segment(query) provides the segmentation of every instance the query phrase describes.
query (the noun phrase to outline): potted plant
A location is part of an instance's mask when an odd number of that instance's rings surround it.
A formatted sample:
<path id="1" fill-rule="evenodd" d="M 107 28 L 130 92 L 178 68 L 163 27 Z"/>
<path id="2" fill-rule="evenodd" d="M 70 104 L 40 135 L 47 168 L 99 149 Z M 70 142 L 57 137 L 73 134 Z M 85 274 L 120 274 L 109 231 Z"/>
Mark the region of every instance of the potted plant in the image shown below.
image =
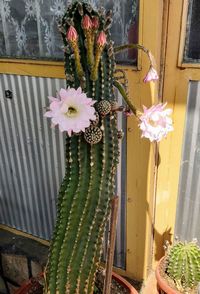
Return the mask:
<path id="1" fill-rule="evenodd" d="M 118 140 L 120 136 L 117 127 L 117 112 L 122 111 L 128 116 L 134 114 L 139 121 L 139 125 L 142 131 L 142 136 L 147 138 L 151 141 L 159 141 L 173 129 L 172 121 L 169 117 L 171 110 L 165 108 L 165 104 L 160 104 L 153 106 L 148 110 L 145 106 L 143 112 L 138 111 L 134 106 L 129 98 L 128 94 L 118 77 L 115 76 L 115 54 L 128 48 L 135 48 L 143 50 L 148 56 L 150 61 L 150 68 L 143 82 L 153 81 L 158 79 L 151 53 L 141 45 L 130 44 L 114 48 L 109 31 L 112 20 L 110 12 L 105 13 L 102 9 L 98 11 L 93 9 L 88 3 L 80 2 L 75 2 L 69 5 L 59 27 L 64 43 L 64 52 L 66 83 L 66 89 L 61 89 L 56 97 L 49 97 L 50 101 L 49 109 L 44 116 L 51 118 L 53 126 L 58 125 L 61 132 L 66 132 L 66 169 L 64 178 L 60 188 L 57 204 L 57 219 L 50 246 L 48 262 L 44 273 L 45 281 L 44 293 L 53 294 L 63 294 L 67 293 L 74 294 L 93 293 L 95 286 L 95 277 L 101 256 L 102 240 L 105 228 L 111 209 L 111 202 L 115 189 L 115 177 L 119 154 Z M 127 103 L 127 107 L 122 107 L 118 105 L 114 95 L 114 87 L 117 88 Z M 113 277 L 132 293 L 136 292 L 130 284 L 113 273 Z"/>
<path id="2" fill-rule="evenodd" d="M 158 286 L 163 293 L 170 294 L 178 294 L 182 293 L 187 294 L 194 294 L 199 292 L 197 288 L 200 281 L 200 248 L 195 241 L 187 243 L 188 242 L 178 242 L 173 245 L 168 247 L 167 251 L 166 256 L 161 259 L 157 267 L 156 271 L 156 275 Z"/>
<path id="3" fill-rule="evenodd" d="M 146 82 L 159 79 L 154 67 L 153 58 L 149 51 L 140 45 L 123 45 L 117 48 L 113 48 L 113 43 L 110 38 L 109 30 L 112 20 L 110 11 L 106 13 L 102 10 L 96 11 L 88 3 L 76 2 L 69 6 L 60 25 L 60 30 L 63 38 L 65 57 L 65 71 L 68 90 L 61 89 L 57 98 L 50 97 L 50 109 L 45 115 L 51 118 L 54 125 L 58 124 L 61 131 L 65 131 L 67 135 L 66 142 L 66 173 L 59 194 L 57 219 L 53 237 L 50 248 L 49 260 L 46 269 L 46 292 L 51 294 L 60 293 L 93 293 L 95 282 L 95 276 L 101 256 L 102 238 L 110 212 L 110 203 L 114 194 L 115 184 L 115 176 L 119 154 L 118 142 L 119 134 L 117 127 L 117 111 L 122 110 L 128 115 L 134 114 L 139 118 L 142 135 L 152 141 L 160 141 L 172 129 L 172 121 L 168 116 L 172 110 L 165 110 L 165 105 L 159 104 L 148 109 L 144 107 L 144 113 L 139 112 L 130 101 L 126 90 L 115 76 L 115 54 L 128 48 L 135 48 L 143 50 L 148 55 L 150 62 L 150 68 L 144 80 Z M 128 104 L 126 108 L 118 107 L 113 90 L 115 86 Z"/>

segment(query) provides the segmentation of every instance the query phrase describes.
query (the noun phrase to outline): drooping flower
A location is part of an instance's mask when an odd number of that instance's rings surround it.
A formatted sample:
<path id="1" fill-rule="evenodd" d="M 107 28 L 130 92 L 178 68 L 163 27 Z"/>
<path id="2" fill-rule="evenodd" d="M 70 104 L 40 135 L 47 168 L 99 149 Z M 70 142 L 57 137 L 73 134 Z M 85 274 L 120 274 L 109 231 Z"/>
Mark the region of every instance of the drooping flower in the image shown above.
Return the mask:
<path id="1" fill-rule="evenodd" d="M 87 98 L 86 94 L 82 90 L 80 87 L 77 90 L 73 88 L 63 89 L 60 90 L 57 98 L 53 97 L 49 97 L 50 102 L 50 111 L 45 112 L 44 116 L 51 118 L 52 122 L 54 126 L 58 124 L 61 132 L 66 131 L 70 137 L 72 133 L 78 133 L 82 131 L 84 132 L 86 128 L 90 126 L 91 123 L 90 120 L 96 120 L 95 112 L 95 108 L 93 106 L 96 101 L 91 99 L 92 98 Z"/>
<path id="2" fill-rule="evenodd" d="M 144 111 L 142 115 L 139 117 L 140 121 L 139 126 L 142 131 L 142 137 L 148 138 L 151 142 L 156 141 L 158 142 L 162 140 L 168 133 L 168 132 L 173 131 L 172 120 L 169 116 L 171 115 L 172 111 L 172 109 L 163 109 L 165 108 L 167 103 L 164 104 L 160 103 L 161 104 L 154 105 L 148 109 L 144 106 L 143 107 Z"/>
<path id="3" fill-rule="evenodd" d="M 155 81 L 159 79 L 159 78 L 158 74 L 155 68 L 151 65 L 148 72 L 143 80 L 146 84 L 146 82 Z"/>
<path id="4" fill-rule="evenodd" d="M 97 42 L 96 40 L 98 46 L 103 47 L 104 47 L 104 46 L 106 43 L 106 34 L 103 32 L 105 31 L 101 31 L 98 36 L 97 38 Z"/>
<path id="5" fill-rule="evenodd" d="M 70 26 L 67 32 L 66 37 L 68 41 L 73 42 L 77 41 L 78 37 L 78 35 L 76 29 L 72 26 Z"/>

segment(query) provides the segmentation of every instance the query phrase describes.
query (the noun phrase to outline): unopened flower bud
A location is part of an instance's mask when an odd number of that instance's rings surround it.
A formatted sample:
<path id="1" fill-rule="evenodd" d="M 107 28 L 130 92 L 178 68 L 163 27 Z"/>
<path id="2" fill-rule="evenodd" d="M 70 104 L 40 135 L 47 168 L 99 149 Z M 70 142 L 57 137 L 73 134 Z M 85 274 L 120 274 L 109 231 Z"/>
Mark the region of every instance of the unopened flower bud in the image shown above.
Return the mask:
<path id="1" fill-rule="evenodd" d="M 67 32 L 66 38 L 68 39 L 66 40 L 73 42 L 77 40 L 78 39 L 78 35 L 76 29 L 72 26 L 70 26 Z"/>
<path id="2" fill-rule="evenodd" d="M 143 80 L 145 83 L 152 81 L 155 81 L 159 79 L 158 73 L 157 72 L 155 68 L 151 65 L 148 72 Z"/>
<path id="3" fill-rule="evenodd" d="M 106 34 L 102 31 L 101 31 L 97 39 L 97 45 L 100 45 L 98 46 L 103 47 L 106 43 Z"/>
<path id="4" fill-rule="evenodd" d="M 93 25 L 90 17 L 86 14 L 83 18 L 82 23 L 82 28 L 85 30 L 90 30 L 91 29 Z"/>
<path id="5" fill-rule="evenodd" d="M 92 27 L 94 30 L 98 30 L 99 26 L 99 18 L 96 16 L 95 15 L 92 19 Z"/>

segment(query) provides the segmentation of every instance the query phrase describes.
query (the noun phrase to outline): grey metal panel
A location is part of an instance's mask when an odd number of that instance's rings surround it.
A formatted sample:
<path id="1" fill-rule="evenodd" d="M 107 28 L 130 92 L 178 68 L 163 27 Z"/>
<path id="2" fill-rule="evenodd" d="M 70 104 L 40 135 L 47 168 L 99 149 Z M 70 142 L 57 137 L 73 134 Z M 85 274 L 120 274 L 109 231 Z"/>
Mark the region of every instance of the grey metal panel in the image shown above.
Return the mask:
<path id="1" fill-rule="evenodd" d="M 186 240 L 190 241 L 194 238 L 197 238 L 200 245 L 200 232 L 199 228 L 200 224 L 200 82 L 191 81 L 189 87 L 187 110 L 186 122 L 185 129 L 183 150 L 181 164 L 179 187 L 179 197 L 177 209 L 176 223 L 176 227 L 175 232 L 180 240 Z"/>
<path id="2" fill-rule="evenodd" d="M 43 117 L 44 107 L 48 104 L 47 97 L 49 93 L 53 93 L 57 90 L 65 85 L 65 80 L 60 80 L 39 78 L 23 76 L 5 75 L 1 75 L 0 98 L 1 96 L 0 112 L 1 128 L 0 126 L 1 138 L 1 143 L 0 147 L 2 183 L 1 190 L 1 205 L 2 209 L 1 222 L 40 237 L 47 239 L 50 237 L 55 217 L 55 201 L 60 181 L 61 181 L 64 169 L 60 155 L 64 155 L 63 139 L 62 135 L 57 131 L 50 128 L 50 123 Z M 9 89 L 13 92 L 13 99 L 6 99 L 4 92 Z"/>
<path id="3" fill-rule="evenodd" d="M 64 174 L 64 142 L 63 135 L 56 129 L 50 128 L 50 121 L 43 117 L 46 105 L 48 105 L 48 95 L 55 95 L 56 91 L 65 86 L 65 80 L 48 78 L 8 75 L 1 74 L 0 77 L 0 223 L 5 224 L 23 231 L 45 239 L 50 239 L 56 214 L 56 208 L 55 204 L 59 186 Z M 120 267 L 125 268 L 125 197 L 126 167 L 126 146 L 124 141 L 120 146 L 122 153 L 117 175 L 117 193 L 120 197 L 120 205 L 118 226 L 116 244 L 115 265 Z M 5 99 L 5 90 L 11 90 L 13 94 L 13 99 Z M 123 128 L 124 122 L 121 117 L 119 120 L 119 128 Z"/>

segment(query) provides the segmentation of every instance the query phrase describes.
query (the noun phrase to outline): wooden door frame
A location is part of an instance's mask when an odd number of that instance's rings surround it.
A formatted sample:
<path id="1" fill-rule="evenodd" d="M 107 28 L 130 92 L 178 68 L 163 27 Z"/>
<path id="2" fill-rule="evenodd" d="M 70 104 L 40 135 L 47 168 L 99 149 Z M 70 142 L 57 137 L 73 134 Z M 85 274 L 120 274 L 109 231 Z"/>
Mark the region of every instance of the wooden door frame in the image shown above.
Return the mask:
<path id="1" fill-rule="evenodd" d="M 199 64 L 186 64 L 182 62 L 183 58 L 187 17 L 188 0 L 174 0 L 169 3 L 168 30 L 166 46 L 165 72 L 164 76 L 163 101 L 168 101 L 168 106 L 173 109 L 173 118 L 174 130 L 168 137 L 168 138 L 160 143 L 160 148 L 159 152 L 161 160 L 158 170 L 155 212 L 154 237 L 153 252 L 154 262 L 154 266 L 158 260 L 164 253 L 163 247 L 165 240 L 173 241 L 175 228 L 178 192 L 180 171 L 180 167 L 182 152 L 184 131 L 187 106 L 187 100 L 189 87 L 189 83 L 191 80 L 196 81 L 200 80 L 200 73 Z"/>

